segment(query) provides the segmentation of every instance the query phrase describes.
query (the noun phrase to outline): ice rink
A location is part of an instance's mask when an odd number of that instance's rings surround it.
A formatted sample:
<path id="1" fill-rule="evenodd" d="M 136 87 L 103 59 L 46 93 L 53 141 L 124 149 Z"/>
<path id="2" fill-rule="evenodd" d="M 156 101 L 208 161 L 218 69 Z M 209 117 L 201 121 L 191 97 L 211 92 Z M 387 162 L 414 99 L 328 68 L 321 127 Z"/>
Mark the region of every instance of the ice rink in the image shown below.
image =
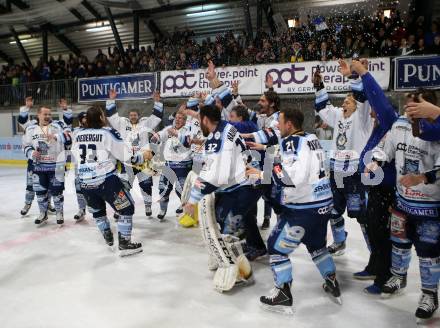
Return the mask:
<path id="1" fill-rule="evenodd" d="M 37 228 L 33 222 L 38 212 L 36 199 L 28 216 L 22 218 L 19 212 L 23 205 L 25 188 L 25 168 L 0 168 L 0 189 L 1 195 L 0 218 L 0 328 L 52 328 L 91 327 L 95 328 L 156 327 L 302 327 L 369 327 L 415 327 L 415 313 L 419 296 L 419 284 L 418 261 L 414 254 L 408 279 L 408 287 L 404 295 L 387 301 L 364 294 L 362 289 L 370 283 L 353 280 L 351 274 L 364 268 L 368 254 L 359 226 L 352 220 L 347 220 L 348 239 L 346 255 L 336 259 L 339 281 L 342 289 L 343 305 L 339 306 L 330 301 L 321 288 L 322 280 L 304 247 L 300 247 L 293 255 L 294 271 L 293 289 L 295 316 L 284 316 L 263 311 L 259 306 L 259 296 L 267 294 L 274 285 L 267 257 L 253 264 L 255 284 L 226 294 L 219 294 L 213 290 L 212 273 L 207 270 L 207 255 L 198 229 L 185 229 L 178 226 L 174 212 L 177 207 L 177 198 L 173 192 L 166 222 L 145 218 L 139 188 L 135 187 L 133 194 L 137 205 L 134 220 L 134 239 L 143 243 L 144 252 L 133 257 L 121 258 L 107 248 L 90 215 L 83 223 L 74 224 L 73 216 L 77 209 L 72 172 L 67 176 L 65 198 L 65 226 L 58 228 L 52 215 L 47 225 Z M 438 311 L 429 327 L 440 327 L 440 316 Z M 153 204 L 153 214 L 157 215 L 159 203 Z M 154 192 L 157 201 L 157 179 L 155 179 Z"/>

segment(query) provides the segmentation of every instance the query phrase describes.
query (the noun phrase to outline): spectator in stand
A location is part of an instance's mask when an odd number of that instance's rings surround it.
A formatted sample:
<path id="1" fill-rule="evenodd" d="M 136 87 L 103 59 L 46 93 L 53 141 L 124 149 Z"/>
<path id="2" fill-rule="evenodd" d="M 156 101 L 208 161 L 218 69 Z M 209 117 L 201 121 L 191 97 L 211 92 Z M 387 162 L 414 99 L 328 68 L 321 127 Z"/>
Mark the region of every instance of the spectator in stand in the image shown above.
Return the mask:
<path id="1" fill-rule="evenodd" d="M 431 46 L 434 42 L 435 37 L 440 35 L 438 26 L 439 26 L 437 22 L 435 20 L 431 25 L 431 30 L 424 35 L 424 42 L 427 47 Z"/>
<path id="2" fill-rule="evenodd" d="M 301 46 L 299 42 L 294 42 L 292 48 L 292 53 L 290 57 L 290 62 L 294 63 L 295 62 L 303 62 L 304 60 L 302 53 L 302 51 Z"/>
<path id="3" fill-rule="evenodd" d="M 436 54 L 440 55 L 440 35 L 436 35 L 438 36 L 435 36 L 433 44 L 428 48 L 427 53 L 432 54 Z"/>
<path id="4" fill-rule="evenodd" d="M 410 47 L 409 47 L 406 39 L 404 38 L 401 39 L 399 50 L 398 48 L 397 53 L 397 55 L 400 56 L 404 56 L 412 54 L 414 51 L 415 50 Z"/>
<path id="5" fill-rule="evenodd" d="M 417 43 L 417 47 L 418 46 L 414 53 L 414 55 L 423 55 L 427 53 L 427 52 L 425 48 L 424 39 L 422 38 L 420 38 Z"/>

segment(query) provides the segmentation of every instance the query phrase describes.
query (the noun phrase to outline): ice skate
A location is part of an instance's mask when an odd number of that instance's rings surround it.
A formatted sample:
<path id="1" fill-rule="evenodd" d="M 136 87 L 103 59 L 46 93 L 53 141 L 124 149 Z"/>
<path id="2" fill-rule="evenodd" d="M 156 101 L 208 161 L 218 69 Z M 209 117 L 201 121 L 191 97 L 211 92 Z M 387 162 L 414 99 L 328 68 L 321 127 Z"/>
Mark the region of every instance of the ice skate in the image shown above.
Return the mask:
<path id="1" fill-rule="evenodd" d="M 183 213 L 183 209 L 182 206 L 179 206 L 176 210 L 175 212 L 177 216 L 178 216 Z"/>
<path id="2" fill-rule="evenodd" d="M 334 256 L 334 257 L 343 255 L 345 253 L 346 245 L 345 240 L 344 242 L 338 243 L 334 243 L 329 246 L 328 245 L 328 250 L 330 254 L 330 255 Z"/>
<path id="3" fill-rule="evenodd" d="M 25 204 L 23 208 L 21 209 L 20 214 L 23 216 L 27 215 L 30 209 L 32 204 Z"/>
<path id="4" fill-rule="evenodd" d="M 64 218 L 63 213 L 59 212 L 61 213 L 57 213 L 56 216 L 56 220 L 57 224 L 61 226 L 62 225 L 64 224 Z"/>
<path id="5" fill-rule="evenodd" d="M 431 319 L 435 312 L 438 308 L 438 292 L 422 289 L 422 294 L 419 301 L 419 305 L 417 309 L 415 314 L 418 325 L 419 324 L 427 323 L 428 320 Z"/>
<path id="6" fill-rule="evenodd" d="M 403 293 L 406 287 L 407 283 L 407 277 L 405 276 L 401 276 L 393 275 L 384 285 L 382 288 L 381 298 L 389 298 L 394 295 L 399 295 Z"/>
<path id="7" fill-rule="evenodd" d="M 108 246 L 112 247 L 114 244 L 114 239 L 113 232 L 109 229 L 107 230 L 105 230 L 102 235 L 103 235 L 104 239 Z"/>
<path id="8" fill-rule="evenodd" d="M 325 292 L 329 295 L 334 302 L 340 305 L 342 305 L 341 293 L 340 290 L 338 280 L 337 282 L 336 278 L 334 274 L 329 276 L 325 279 L 325 283 L 323 284 L 323 288 Z"/>
<path id="9" fill-rule="evenodd" d="M 54 206 L 49 203 L 48 208 L 48 214 L 50 215 L 54 215 L 56 214 L 56 210 Z"/>
<path id="10" fill-rule="evenodd" d="M 157 215 L 157 219 L 162 222 L 163 221 L 164 221 L 165 216 L 167 212 L 166 210 L 160 210 L 159 214 Z"/>
<path id="11" fill-rule="evenodd" d="M 268 311 L 275 312 L 287 315 L 294 315 L 293 302 L 293 297 L 291 293 L 290 284 L 285 283 L 282 288 L 276 286 L 271 290 L 271 294 L 268 296 L 260 296 L 260 304 L 262 308 Z"/>
<path id="12" fill-rule="evenodd" d="M 40 213 L 40 214 L 35 221 L 35 224 L 41 226 L 43 224 L 47 223 L 47 221 L 48 217 L 47 212 L 43 212 L 45 213 Z"/>
<path id="13" fill-rule="evenodd" d="M 80 222 L 84 220 L 85 218 L 85 214 L 86 214 L 84 209 L 80 209 L 74 216 L 75 223 L 76 222 Z"/>
<path id="14" fill-rule="evenodd" d="M 152 216 L 152 212 L 151 205 L 145 205 L 145 211 L 146 217 L 150 217 Z"/>
<path id="15" fill-rule="evenodd" d="M 250 261 L 254 261 L 263 256 L 267 254 L 267 250 L 265 248 L 263 249 L 257 249 L 252 247 L 248 247 L 246 254 L 245 254 L 248 260 Z"/>
<path id="16" fill-rule="evenodd" d="M 133 242 L 122 237 L 120 233 L 118 233 L 119 239 L 119 246 L 120 256 L 123 257 L 133 255 L 137 253 L 139 253 L 143 251 L 142 246 L 142 244 L 137 242 Z"/>

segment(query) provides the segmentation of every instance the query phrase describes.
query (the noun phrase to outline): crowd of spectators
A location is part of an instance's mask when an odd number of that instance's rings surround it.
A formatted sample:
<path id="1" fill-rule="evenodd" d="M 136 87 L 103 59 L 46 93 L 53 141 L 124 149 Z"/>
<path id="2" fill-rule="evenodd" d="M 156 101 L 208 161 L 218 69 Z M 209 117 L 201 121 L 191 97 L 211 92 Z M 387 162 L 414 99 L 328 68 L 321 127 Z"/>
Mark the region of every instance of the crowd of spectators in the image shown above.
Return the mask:
<path id="1" fill-rule="evenodd" d="M 109 48 L 104 52 L 100 49 L 94 58 L 70 55 L 65 59 L 61 55 L 57 58 L 51 57 L 48 63 L 40 61 L 33 67 L 9 64 L 4 66 L 0 72 L 0 84 L 10 84 L 14 86 L 28 82 L 123 74 L 129 73 L 202 68 L 207 67 L 208 60 L 213 60 L 216 66 L 241 65 L 248 65 L 277 62 L 282 63 L 318 60 L 323 61 L 341 58 L 350 58 L 354 56 L 369 57 L 405 55 L 440 54 L 440 21 L 434 21 L 428 25 L 424 17 L 408 18 L 405 23 L 400 17 L 399 12 L 393 12 L 389 18 L 380 13 L 375 17 L 327 18 L 318 25 L 316 18 L 308 18 L 306 22 L 298 22 L 297 26 L 280 33 L 272 34 L 262 30 L 258 31 L 254 38 L 248 38 L 245 32 L 235 34 L 229 31 L 214 38 L 207 38 L 197 43 L 195 34 L 188 28 L 180 30 L 176 28 L 172 34 L 155 39 L 154 46 L 142 47 L 138 50 L 129 45 L 122 57 L 117 47 Z"/>

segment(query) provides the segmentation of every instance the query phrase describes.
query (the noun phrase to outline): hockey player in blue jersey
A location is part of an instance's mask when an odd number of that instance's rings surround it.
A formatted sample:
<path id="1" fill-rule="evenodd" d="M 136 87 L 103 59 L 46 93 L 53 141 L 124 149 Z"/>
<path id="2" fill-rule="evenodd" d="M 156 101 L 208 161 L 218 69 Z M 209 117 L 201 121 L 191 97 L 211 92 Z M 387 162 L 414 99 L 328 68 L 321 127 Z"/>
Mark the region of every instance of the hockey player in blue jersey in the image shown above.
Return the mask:
<path id="1" fill-rule="evenodd" d="M 377 165 L 394 160 L 397 174 L 396 181 L 396 203 L 393 207 L 391 218 L 392 261 L 391 268 L 392 277 L 386 282 L 382 289 L 382 296 L 387 297 L 400 293 L 406 288 L 407 272 L 411 257 L 411 249 L 414 244 L 419 260 L 422 294 L 415 315 L 418 320 L 429 319 L 438 308 L 438 290 L 440 275 L 440 182 L 436 177 L 436 173 L 440 167 L 440 142 L 428 142 L 416 136 L 413 125 L 406 116 L 401 116 L 394 124 L 382 143 L 374 149 L 374 161 L 366 165 L 369 170 L 377 170 Z M 423 180 L 414 182 L 414 176 L 427 176 Z"/>
<path id="2" fill-rule="evenodd" d="M 73 136 L 72 153 L 81 188 L 87 203 L 88 209 L 92 213 L 98 227 L 108 245 L 112 246 L 115 241 L 110 227 L 110 223 L 106 215 L 106 202 L 120 214 L 118 222 L 118 236 L 120 255 L 124 256 L 134 254 L 142 251 L 142 244 L 131 241 L 132 225 L 132 217 L 134 213 L 134 203 L 129 191 L 125 189 L 116 172 L 116 164 L 118 160 L 129 165 L 138 165 L 151 158 L 151 152 L 137 152 L 133 154 L 130 144 L 124 141 L 115 129 L 105 127 L 106 121 L 104 112 L 100 107 L 94 106 L 89 108 L 86 115 L 87 127 L 75 131 Z"/>
<path id="3" fill-rule="evenodd" d="M 272 129 L 264 130 L 268 145 L 279 144 L 280 148 L 281 163 L 275 164 L 272 172 L 264 172 L 254 168 L 248 168 L 246 176 L 263 178 L 265 174 L 271 174 L 276 184 L 281 185 L 281 193 L 278 198 L 283 210 L 268 240 L 268 249 L 270 256 L 270 263 L 274 277 L 275 285 L 271 295 L 261 297 L 260 301 L 264 309 L 272 311 L 293 314 L 292 306 L 293 298 L 291 293 L 292 273 L 292 264 L 288 256 L 303 242 L 325 281 L 323 288 L 337 303 L 341 304 L 339 284 L 336 279 L 336 269 L 332 258 L 326 246 L 327 225 L 330 218 L 333 202 L 329 179 L 325 174 L 324 165 L 324 153 L 315 134 L 305 134 L 302 128 L 304 117 L 301 111 L 289 108 L 281 110 L 278 123 L 279 132 Z M 254 149 L 265 149 L 258 143 L 248 143 Z"/>
<path id="4" fill-rule="evenodd" d="M 27 127 L 23 139 L 24 152 L 27 158 L 33 160 L 33 188 L 36 193 L 40 211 L 40 215 L 34 222 L 39 225 L 47 221 L 47 216 L 49 200 L 49 194 L 53 197 L 56 213 L 57 224 L 64 224 L 64 215 L 63 211 L 64 199 L 63 194 L 66 157 L 65 147 L 70 145 L 71 141 L 69 133 L 62 122 L 52 120 L 51 109 L 46 107 L 40 107 L 37 112 L 38 118 L 38 124 L 33 124 Z"/>

